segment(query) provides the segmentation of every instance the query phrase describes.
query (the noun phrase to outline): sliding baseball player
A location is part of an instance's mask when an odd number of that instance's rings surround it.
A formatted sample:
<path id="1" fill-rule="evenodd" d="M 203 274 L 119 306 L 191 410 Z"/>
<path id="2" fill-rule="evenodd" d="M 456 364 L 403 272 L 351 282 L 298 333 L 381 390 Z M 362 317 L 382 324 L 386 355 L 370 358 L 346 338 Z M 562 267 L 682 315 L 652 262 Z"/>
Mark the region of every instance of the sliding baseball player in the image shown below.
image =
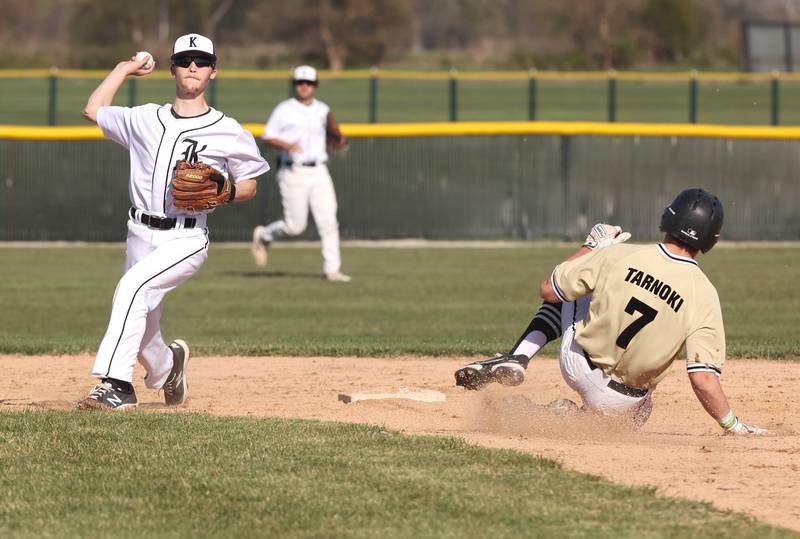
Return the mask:
<path id="1" fill-rule="evenodd" d="M 721 200 L 705 190 L 695 188 L 682 191 L 663 211 L 660 228 L 666 235 L 660 244 L 630 245 L 622 243 L 630 236 L 618 227 L 603 224 L 595 225 L 581 248 L 558 266 L 541 282 L 541 298 L 550 305 L 561 304 L 561 336 L 560 371 L 567 384 L 582 397 L 584 409 L 603 415 L 627 417 L 635 427 L 644 425 L 652 410 L 652 394 L 681 350 L 685 350 L 689 381 L 703 408 L 729 434 L 763 434 L 765 429 L 742 422 L 731 409 L 719 380 L 725 360 L 725 337 L 720 303 L 716 289 L 701 270 L 696 258 L 714 247 L 722 229 L 724 212 Z M 494 381 L 510 385 L 521 383 L 530 357 L 522 352 L 466 366 L 456 372 L 456 383 L 470 389 L 480 389 Z"/>

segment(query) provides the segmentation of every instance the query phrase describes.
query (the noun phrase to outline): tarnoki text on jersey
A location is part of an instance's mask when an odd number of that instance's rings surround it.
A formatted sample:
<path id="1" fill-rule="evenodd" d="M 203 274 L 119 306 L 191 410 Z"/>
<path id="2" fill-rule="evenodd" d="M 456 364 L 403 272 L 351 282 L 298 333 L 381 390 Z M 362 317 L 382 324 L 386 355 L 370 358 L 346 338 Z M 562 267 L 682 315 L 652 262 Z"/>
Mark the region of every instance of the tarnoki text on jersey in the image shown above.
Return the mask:
<path id="1" fill-rule="evenodd" d="M 624 280 L 636 285 L 652 293 L 660 299 L 665 301 L 673 311 L 677 313 L 683 305 L 684 301 L 680 294 L 673 290 L 671 286 L 647 273 L 632 267 L 628 267 L 628 273 Z"/>

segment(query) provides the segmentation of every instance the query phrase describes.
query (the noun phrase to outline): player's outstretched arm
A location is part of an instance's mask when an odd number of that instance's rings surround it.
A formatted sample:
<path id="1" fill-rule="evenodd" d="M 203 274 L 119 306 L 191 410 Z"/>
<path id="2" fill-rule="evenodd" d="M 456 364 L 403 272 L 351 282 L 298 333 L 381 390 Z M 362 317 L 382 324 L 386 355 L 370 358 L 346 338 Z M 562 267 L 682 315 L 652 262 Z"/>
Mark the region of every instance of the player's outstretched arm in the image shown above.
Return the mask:
<path id="1" fill-rule="evenodd" d="M 561 302 L 562 300 L 556 293 L 553 287 L 551 276 L 552 276 L 552 271 L 546 275 L 540 285 L 540 296 L 545 301 L 553 303 Z M 585 246 L 581 246 L 578 250 L 564 261 L 569 261 L 591 253 L 593 251 Z"/>
<path id="2" fill-rule="evenodd" d="M 90 96 L 82 115 L 89 121 L 97 123 L 97 111 L 102 107 L 111 105 L 116 94 L 129 75 L 140 76 L 146 75 L 152 72 L 155 67 L 155 61 L 148 56 L 137 61 L 133 55 L 130 60 L 121 62 L 111 71 Z M 148 63 L 152 64 L 145 69 L 144 65 Z"/>
<path id="3" fill-rule="evenodd" d="M 621 243 L 630 239 L 631 234 L 623 231 L 621 227 L 602 223 L 598 223 L 592 227 L 584 243 L 578 250 L 565 260 L 565 262 L 587 255 L 596 250 L 615 244 Z M 559 302 L 563 300 L 556 294 L 551 281 L 552 272 L 547 274 L 540 285 L 540 295 L 543 300 L 549 302 Z"/>
<path id="4" fill-rule="evenodd" d="M 688 375 L 695 394 L 707 413 L 713 417 L 726 432 L 733 434 L 762 434 L 768 432 L 754 425 L 749 425 L 740 421 L 732 411 L 716 374 L 708 372 L 693 372 Z"/>

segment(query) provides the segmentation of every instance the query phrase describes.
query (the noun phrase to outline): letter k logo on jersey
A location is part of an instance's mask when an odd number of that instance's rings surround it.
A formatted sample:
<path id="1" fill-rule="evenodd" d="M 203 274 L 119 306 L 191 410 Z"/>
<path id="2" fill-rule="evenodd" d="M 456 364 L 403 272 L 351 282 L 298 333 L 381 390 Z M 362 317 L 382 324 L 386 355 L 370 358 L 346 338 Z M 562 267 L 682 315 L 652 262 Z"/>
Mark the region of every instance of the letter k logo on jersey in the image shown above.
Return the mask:
<path id="1" fill-rule="evenodd" d="M 207 148 L 207 144 L 198 150 L 197 148 L 198 144 L 198 141 L 191 139 L 187 138 L 182 142 L 189 143 L 185 150 L 182 154 L 184 160 L 190 163 L 198 163 L 198 154 Z"/>

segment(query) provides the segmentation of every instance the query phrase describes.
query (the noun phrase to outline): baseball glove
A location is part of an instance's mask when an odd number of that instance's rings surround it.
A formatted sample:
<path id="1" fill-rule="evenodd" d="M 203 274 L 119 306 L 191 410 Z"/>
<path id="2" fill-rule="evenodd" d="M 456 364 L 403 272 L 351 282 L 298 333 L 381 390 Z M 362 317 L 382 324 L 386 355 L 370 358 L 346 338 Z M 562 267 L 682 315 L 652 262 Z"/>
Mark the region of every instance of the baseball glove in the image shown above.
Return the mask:
<path id="1" fill-rule="evenodd" d="M 184 160 L 179 160 L 176 164 L 174 177 L 172 181 L 171 192 L 174 200 L 173 204 L 177 208 L 193 212 L 198 212 L 211 209 L 231 201 L 235 196 L 235 187 L 231 181 L 214 168 L 202 162 L 190 163 Z"/>

